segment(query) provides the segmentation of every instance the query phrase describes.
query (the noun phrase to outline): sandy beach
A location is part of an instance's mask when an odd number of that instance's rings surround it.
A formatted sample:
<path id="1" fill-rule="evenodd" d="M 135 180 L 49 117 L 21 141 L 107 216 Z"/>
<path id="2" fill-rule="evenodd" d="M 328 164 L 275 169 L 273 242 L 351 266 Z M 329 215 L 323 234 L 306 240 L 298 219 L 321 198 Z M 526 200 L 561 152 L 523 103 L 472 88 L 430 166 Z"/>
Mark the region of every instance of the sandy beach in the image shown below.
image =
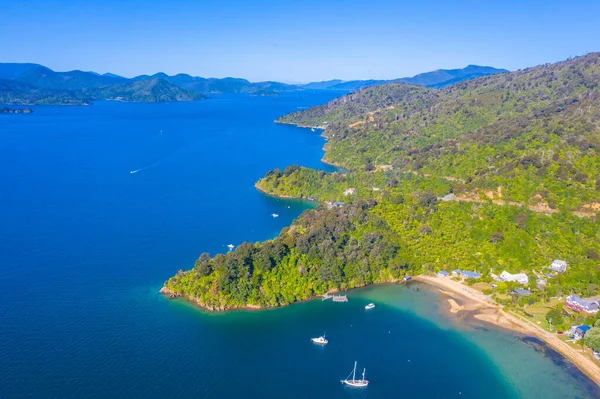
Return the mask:
<path id="1" fill-rule="evenodd" d="M 598 385 L 600 385 L 600 365 L 593 360 L 583 355 L 582 350 L 566 343 L 553 334 L 544 330 L 537 326 L 512 314 L 508 314 L 486 296 L 477 290 L 450 279 L 426 276 L 417 276 L 413 279 L 439 288 L 442 293 L 449 296 L 450 312 L 459 315 L 462 310 L 469 311 L 476 313 L 472 316 L 481 321 L 490 323 L 496 326 L 539 338 L 552 348 L 570 361 Z"/>

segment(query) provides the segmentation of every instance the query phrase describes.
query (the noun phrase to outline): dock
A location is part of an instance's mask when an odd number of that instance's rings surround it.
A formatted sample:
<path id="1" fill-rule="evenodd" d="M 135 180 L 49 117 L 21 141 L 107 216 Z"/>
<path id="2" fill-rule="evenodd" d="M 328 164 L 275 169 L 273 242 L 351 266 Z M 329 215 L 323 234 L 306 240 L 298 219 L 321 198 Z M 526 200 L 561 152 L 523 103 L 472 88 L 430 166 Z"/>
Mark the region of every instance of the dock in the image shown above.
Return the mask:
<path id="1" fill-rule="evenodd" d="M 332 299 L 333 297 L 333 295 L 325 293 L 325 294 L 322 295 L 322 301 L 329 300 L 327 299 Z"/>
<path id="2" fill-rule="evenodd" d="M 348 302 L 348 299 L 346 295 L 334 295 L 332 299 L 335 302 Z"/>

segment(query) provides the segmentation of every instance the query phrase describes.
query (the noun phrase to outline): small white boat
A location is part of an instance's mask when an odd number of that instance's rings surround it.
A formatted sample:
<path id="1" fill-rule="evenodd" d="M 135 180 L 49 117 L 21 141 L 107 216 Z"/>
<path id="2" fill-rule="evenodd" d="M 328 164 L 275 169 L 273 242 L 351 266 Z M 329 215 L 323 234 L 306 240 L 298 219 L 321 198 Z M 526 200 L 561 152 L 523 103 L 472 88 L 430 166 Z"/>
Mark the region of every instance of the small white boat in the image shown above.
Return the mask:
<path id="1" fill-rule="evenodd" d="M 279 215 L 275 213 L 274 212 L 271 216 L 274 218 L 280 217 L 279 216 Z"/>
<path id="2" fill-rule="evenodd" d="M 234 247 L 236 247 L 232 244 L 230 244 L 226 246 L 230 249 L 228 250 L 233 250 Z"/>
<path id="3" fill-rule="evenodd" d="M 367 387 L 369 383 L 369 381 L 365 379 L 365 377 L 366 367 L 363 371 L 362 375 L 362 379 L 358 380 L 357 381 L 355 377 L 357 362 L 355 361 L 354 369 L 353 370 L 347 378 L 343 380 L 341 380 L 341 383 L 352 387 Z M 351 377 L 352 375 L 352 379 L 348 379 Z"/>
<path id="4" fill-rule="evenodd" d="M 313 128 L 310 130 L 313 132 L 315 132 L 315 129 Z"/>
<path id="5" fill-rule="evenodd" d="M 369 303 L 369 304 L 365 306 L 365 310 L 369 310 L 374 308 L 375 306 L 375 304 L 373 303 Z"/>
<path id="6" fill-rule="evenodd" d="M 321 336 L 317 338 L 311 338 L 311 342 L 316 343 L 314 344 L 325 345 L 329 342 L 328 341 L 325 337 L 326 336 Z"/>

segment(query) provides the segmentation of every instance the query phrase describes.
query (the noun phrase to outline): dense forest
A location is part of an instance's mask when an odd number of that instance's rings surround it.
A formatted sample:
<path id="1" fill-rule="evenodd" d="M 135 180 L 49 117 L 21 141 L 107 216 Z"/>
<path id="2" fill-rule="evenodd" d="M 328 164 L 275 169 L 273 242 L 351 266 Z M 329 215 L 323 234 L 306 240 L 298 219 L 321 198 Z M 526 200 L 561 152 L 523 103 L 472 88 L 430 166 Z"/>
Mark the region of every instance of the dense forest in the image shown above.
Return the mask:
<path id="1" fill-rule="evenodd" d="M 189 297 L 205 307 L 212 309 L 222 309 L 247 306 L 278 306 L 309 298 L 333 290 L 341 290 L 399 278 L 407 271 L 408 265 L 398 257 L 399 249 L 395 235 L 386 223 L 372 211 L 377 203 L 373 201 L 357 201 L 348 206 L 329 209 L 323 207 L 303 213 L 291 227 L 284 229 L 277 238 L 263 243 L 243 243 L 230 253 L 219 254 L 212 258 L 206 252 L 200 256 L 192 270 L 179 273 L 164 284 L 170 293 Z"/>
<path id="2" fill-rule="evenodd" d="M 327 139 L 325 160 L 343 167 L 343 171 L 331 173 L 295 166 L 269 171 L 256 185 L 258 189 L 274 195 L 314 199 L 324 204 L 305 213 L 277 238 L 262 244 L 244 244 L 226 255 L 202 255 L 192 270 L 180 273 L 164 284 L 170 292 L 193 299 L 207 307 L 221 309 L 243 305 L 278 306 L 332 290 L 397 279 L 406 274 L 461 269 L 481 272 L 483 281 L 491 281 L 490 274 L 505 271 L 526 273 L 530 278 L 532 295 L 512 305 L 521 305 L 572 293 L 588 296 L 600 293 L 600 226 L 595 213 L 600 210 L 600 112 L 599 104 L 600 54 L 596 53 L 554 64 L 545 65 L 511 73 L 488 76 L 441 89 L 394 83 L 366 88 L 323 105 L 284 116 L 278 122 L 325 128 L 323 134 Z M 569 265 L 568 272 L 551 278 L 544 277 L 553 259 L 565 259 Z M 503 283 L 498 290 L 504 294 L 517 286 Z M 325 205 L 335 201 L 344 201 L 343 207 Z M 538 288 L 535 281 L 541 278 L 548 281 Z"/>
<path id="3" fill-rule="evenodd" d="M 596 53 L 558 63 L 506 74 L 488 76 L 440 90 L 402 84 L 392 84 L 374 87 L 336 99 L 325 105 L 294 113 L 280 118 L 279 122 L 326 127 L 325 135 L 329 140 L 325 160 L 353 171 L 361 169 L 368 171 L 383 167 L 429 176 L 448 177 L 456 182 L 465 182 L 455 186 L 457 193 L 465 196 L 478 197 L 486 192 L 501 190 L 494 199 L 556 209 L 593 213 L 600 200 L 600 162 L 599 107 L 600 55 Z"/>

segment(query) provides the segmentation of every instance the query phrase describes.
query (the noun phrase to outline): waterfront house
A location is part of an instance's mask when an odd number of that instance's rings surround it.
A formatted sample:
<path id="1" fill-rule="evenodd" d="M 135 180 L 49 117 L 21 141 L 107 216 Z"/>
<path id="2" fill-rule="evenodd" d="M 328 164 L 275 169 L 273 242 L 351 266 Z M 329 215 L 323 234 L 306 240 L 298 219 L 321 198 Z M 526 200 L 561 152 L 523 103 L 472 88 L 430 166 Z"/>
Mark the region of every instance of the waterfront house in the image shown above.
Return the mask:
<path id="1" fill-rule="evenodd" d="M 523 285 L 528 285 L 528 277 L 525 273 L 512 274 L 506 271 L 503 271 L 500 275 L 499 277 L 500 281 L 509 282 L 517 282 Z"/>
<path id="2" fill-rule="evenodd" d="M 590 329 L 592 327 L 585 325 L 579 325 L 581 326 L 577 326 L 572 329 L 572 335 L 573 339 L 577 340 L 581 340 Z"/>
<path id="3" fill-rule="evenodd" d="M 308 197 L 308 200 L 313 201 L 317 200 L 316 199 L 316 197 L 311 195 L 311 196 Z"/>
<path id="4" fill-rule="evenodd" d="M 481 275 L 479 273 L 468 271 L 462 271 L 460 274 L 461 277 L 465 279 L 476 279 L 480 278 Z"/>
<path id="5" fill-rule="evenodd" d="M 446 271 L 444 270 L 437 272 L 438 277 L 446 277 L 450 274 Z"/>
<path id="6" fill-rule="evenodd" d="M 452 276 L 457 277 L 461 275 L 462 271 L 460 269 L 456 269 L 452 271 Z"/>
<path id="7" fill-rule="evenodd" d="M 582 298 L 577 295 L 573 294 L 574 295 L 568 295 L 566 299 L 565 306 L 577 312 L 584 312 L 588 314 L 593 314 L 597 313 L 599 309 L 599 305 L 597 301 L 590 301 Z"/>
<path id="8" fill-rule="evenodd" d="M 510 294 L 520 296 L 528 296 L 532 293 L 530 291 L 526 289 L 518 288 L 519 289 L 512 290 L 510 293 Z"/>
<path id="9" fill-rule="evenodd" d="M 567 264 L 565 261 L 561 260 L 554 260 L 550 266 L 549 267 L 550 270 L 560 273 L 564 273 L 565 272 L 567 268 Z"/>

